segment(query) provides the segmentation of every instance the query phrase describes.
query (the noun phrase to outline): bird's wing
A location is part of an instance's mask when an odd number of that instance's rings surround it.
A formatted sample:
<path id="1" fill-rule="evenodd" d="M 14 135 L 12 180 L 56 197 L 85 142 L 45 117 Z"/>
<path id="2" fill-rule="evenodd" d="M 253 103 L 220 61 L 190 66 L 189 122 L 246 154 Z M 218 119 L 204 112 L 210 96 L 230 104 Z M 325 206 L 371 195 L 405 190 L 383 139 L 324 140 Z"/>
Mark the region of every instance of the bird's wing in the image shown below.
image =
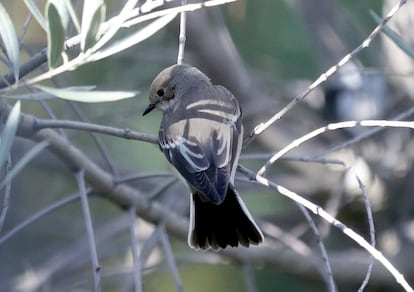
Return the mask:
<path id="1" fill-rule="evenodd" d="M 184 105 L 179 116 L 186 118 L 173 121 L 160 130 L 159 141 L 162 150 L 168 159 L 188 182 L 194 188 L 204 195 L 205 199 L 217 204 L 223 201 L 229 184 L 234 182 L 235 163 L 241 150 L 242 130 L 240 119 L 241 113 L 237 102 L 231 93 L 222 86 L 213 87 L 214 98 L 208 98 L 196 99 Z"/>
<path id="2" fill-rule="evenodd" d="M 224 198 L 217 190 L 213 172 L 217 170 L 209 154 L 209 145 L 207 145 L 201 141 L 197 141 L 189 130 L 187 130 L 185 136 L 181 131 L 182 127 L 189 128 L 188 124 L 194 124 L 189 120 L 176 123 L 165 129 L 164 133 L 160 132 L 160 147 L 169 161 L 187 181 L 190 186 L 198 191 L 203 195 L 205 200 L 217 203 L 220 203 Z M 187 125 L 182 125 L 183 122 Z"/>
<path id="3" fill-rule="evenodd" d="M 231 176 L 226 178 L 232 184 L 234 184 L 234 179 L 239 157 L 243 142 L 243 137 L 242 114 L 241 109 L 237 100 L 229 90 L 222 86 L 214 86 L 218 96 L 220 96 L 222 104 L 221 110 L 218 114 L 222 119 L 220 122 L 222 126 L 219 132 L 221 136 L 217 141 L 218 143 L 215 149 L 218 149 L 217 152 L 215 164 L 219 166 L 223 166 L 228 165 L 230 173 L 226 174 Z M 220 149 L 224 150 L 220 155 L 219 151 Z M 229 127 L 223 127 L 223 124 Z"/>

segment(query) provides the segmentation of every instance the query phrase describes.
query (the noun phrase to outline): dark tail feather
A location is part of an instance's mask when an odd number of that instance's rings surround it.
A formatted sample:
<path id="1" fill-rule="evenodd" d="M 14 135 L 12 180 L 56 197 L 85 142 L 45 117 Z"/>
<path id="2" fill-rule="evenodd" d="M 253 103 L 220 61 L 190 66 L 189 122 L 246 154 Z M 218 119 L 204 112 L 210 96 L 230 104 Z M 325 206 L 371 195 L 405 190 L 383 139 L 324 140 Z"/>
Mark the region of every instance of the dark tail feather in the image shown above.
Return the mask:
<path id="1" fill-rule="evenodd" d="M 228 246 L 236 247 L 240 244 L 247 247 L 251 244 L 257 245 L 263 241 L 263 235 L 250 214 L 240 197 L 231 185 L 229 187 L 226 196 L 223 202 L 218 205 L 208 202 L 203 202 L 200 195 L 196 193 L 192 195 L 190 223 L 188 242 L 191 248 L 207 250 L 210 247 L 215 249 L 224 248 Z"/>

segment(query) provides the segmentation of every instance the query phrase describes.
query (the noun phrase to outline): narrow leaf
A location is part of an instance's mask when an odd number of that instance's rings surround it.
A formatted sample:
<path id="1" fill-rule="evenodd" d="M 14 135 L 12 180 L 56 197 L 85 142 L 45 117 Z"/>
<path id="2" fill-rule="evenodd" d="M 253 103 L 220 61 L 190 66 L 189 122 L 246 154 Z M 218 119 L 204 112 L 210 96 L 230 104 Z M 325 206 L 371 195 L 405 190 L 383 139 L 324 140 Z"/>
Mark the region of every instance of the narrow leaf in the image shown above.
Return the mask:
<path id="1" fill-rule="evenodd" d="M 0 190 L 12 179 L 34 158 L 44 149 L 50 144 L 46 141 L 42 141 L 42 142 L 37 144 L 26 153 L 16 164 L 0 184 Z"/>
<path id="2" fill-rule="evenodd" d="M 48 28 L 47 32 L 48 44 L 48 59 L 49 67 L 51 68 L 55 66 L 59 59 L 63 50 L 66 33 L 66 29 L 68 22 L 68 12 L 66 6 L 63 1 L 55 0 L 49 0 L 46 5 L 45 12 L 47 18 Z"/>
<path id="3" fill-rule="evenodd" d="M 35 87 L 45 92 L 66 100 L 78 101 L 79 102 L 91 103 L 106 102 L 115 101 L 132 97 L 138 94 L 138 92 L 126 91 L 83 91 L 73 90 L 66 88 L 53 88 L 44 86 L 36 85 Z"/>
<path id="4" fill-rule="evenodd" d="M 111 23 L 110 27 L 94 46 L 93 49 L 95 51 L 99 49 L 112 39 L 112 37 L 116 34 L 123 24 L 127 16 L 130 12 L 135 6 L 137 4 L 138 0 L 128 0 L 117 17 L 113 19 L 115 20 Z"/>
<path id="5" fill-rule="evenodd" d="M 7 12 L 3 6 L 0 1 L 0 35 L 6 50 L 7 56 L 12 66 L 12 70 L 14 74 L 15 79 L 15 83 L 17 83 L 19 75 L 19 47 L 17 35 L 12 22 Z"/>
<path id="6" fill-rule="evenodd" d="M 143 28 L 137 32 L 130 35 L 99 51 L 93 54 L 88 60 L 91 61 L 96 61 L 107 57 L 113 55 L 130 47 L 150 37 L 158 31 L 164 27 L 176 17 L 177 13 L 172 13 L 159 18 Z"/>
<path id="7" fill-rule="evenodd" d="M 42 100 L 53 99 L 57 98 L 56 96 L 49 93 L 43 92 L 35 92 L 33 93 L 21 94 L 11 95 L 5 94 L 4 97 L 12 99 L 25 100 L 33 100 L 37 101 Z M 96 88 L 96 86 L 74 86 L 72 87 L 67 87 L 66 89 L 74 91 L 90 91 Z"/>
<path id="8" fill-rule="evenodd" d="M 37 21 L 44 31 L 47 31 L 47 22 L 45 18 L 40 11 L 36 5 L 32 0 L 24 0 L 25 3 L 29 10 L 33 16 Z"/>
<path id="9" fill-rule="evenodd" d="M 386 36 L 390 38 L 399 48 L 411 58 L 414 59 L 414 48 L 410 46 L 407 42 L 402 39 L 398 33 L 393 30 L 388 26 L 383 26 L 382 30 Z M 374 19 L 379 25 L 382 21 L 381 17 L 377 15 L 374 11 L 371 10 L 370 12 Z"/>
<path id="10" fill-rule="evenodd" d="M 4 97 L 12 99 L 23 100 L 30 100 L 35 101 L 46 100 L 56 98 L 56 97 L 50 94 L 43 92 L 37 92 L 33 93 L 24 94 L 10 95 L 3 95 Z"/>
<path id="11" fill-rule="evenodd" d="M 81 37 L 81 50 L 84 52 L 94 45 L 99 38 L 98 34 L 100 25 L 104 21 L 106 8 L 105 4 L 103 0 L 89 0 L 84 2 L 83 12 L 82 14 Z"/>
<path id="12" fill-rule="evenodd" d="M 4 128 L 1 134 L 0 149 L 0 169 L 3 166 L 7 158 L 14 140 L 16 133 L 19 120 L 20 112 L 20 102 L 18 100 L 10 112 L 8 117 Z"/>

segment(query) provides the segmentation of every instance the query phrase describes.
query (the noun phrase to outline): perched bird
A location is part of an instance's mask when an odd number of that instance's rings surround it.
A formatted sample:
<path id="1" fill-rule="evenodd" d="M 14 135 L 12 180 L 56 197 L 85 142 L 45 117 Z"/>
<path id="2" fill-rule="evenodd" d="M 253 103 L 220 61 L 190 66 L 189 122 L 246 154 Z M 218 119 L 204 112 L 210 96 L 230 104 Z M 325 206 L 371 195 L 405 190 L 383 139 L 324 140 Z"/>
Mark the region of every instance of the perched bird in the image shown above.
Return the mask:
<path id="1" fill-rule="evenodd" d="M 149 99 L 150 103 L 142 115 L 147 114 L 156 108 L 161 110 L 163 114 L 159 132 L 159 145 L 168 160 L 178 171 L 186 181 L 191 191 L 190 220 L 188 242 L 191 248 L 205 250 L 209 248 L 217 249 L 229 246 L 236 247 L 240 244 L 247 247 L 251 244 L 257 245 L 263 241 L 262 234 L 239 195 L 234 188 L 234 178 L 242 145 L 243 129 L 241 122 L 241 110 L 235 97 L 223 86 L 213 85 L 207 76 L 196 68 L 186 65 L 174 65 L 161 71 L 151 84 Z"/>

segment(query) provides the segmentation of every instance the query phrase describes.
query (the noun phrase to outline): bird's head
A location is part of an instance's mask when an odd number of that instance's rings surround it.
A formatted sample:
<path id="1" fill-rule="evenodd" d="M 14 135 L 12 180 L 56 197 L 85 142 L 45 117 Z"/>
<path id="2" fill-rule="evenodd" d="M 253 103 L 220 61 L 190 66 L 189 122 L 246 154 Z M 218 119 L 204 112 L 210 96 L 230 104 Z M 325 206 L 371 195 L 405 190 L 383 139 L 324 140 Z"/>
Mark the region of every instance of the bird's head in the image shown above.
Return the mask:
<path id="1" fill-rule="evenodd" d="M 175 98 L 175 92 L 178 79 L 181 73 L 185 68 L 190 67 L 187 65 L 174 65 L 165 69 L 159 73 L 153 81 L 150 88 L 150 92 L 149 99 L 150 103 L 142 115 L 146 115 L 154 109 L 157 108 L 164 111 L 171 107 L 172 103 Z"/>
<path id="2" fill-rule="evenodd" d="M 178 65 L 174 65 L 167 68 L 160 72 L 153 81 L 151 85 L 149 99 L 150 103 L 143 113 L 144 116 L 156 108 L 165 112 L 173 107 L 181 97 L 183 95 L 178 93 L 183 93 L 186 88 L 191 88 L 197 81 L 204 80 L 209 81 L 205 75 L 197 69 L 185 64 Z"/>

